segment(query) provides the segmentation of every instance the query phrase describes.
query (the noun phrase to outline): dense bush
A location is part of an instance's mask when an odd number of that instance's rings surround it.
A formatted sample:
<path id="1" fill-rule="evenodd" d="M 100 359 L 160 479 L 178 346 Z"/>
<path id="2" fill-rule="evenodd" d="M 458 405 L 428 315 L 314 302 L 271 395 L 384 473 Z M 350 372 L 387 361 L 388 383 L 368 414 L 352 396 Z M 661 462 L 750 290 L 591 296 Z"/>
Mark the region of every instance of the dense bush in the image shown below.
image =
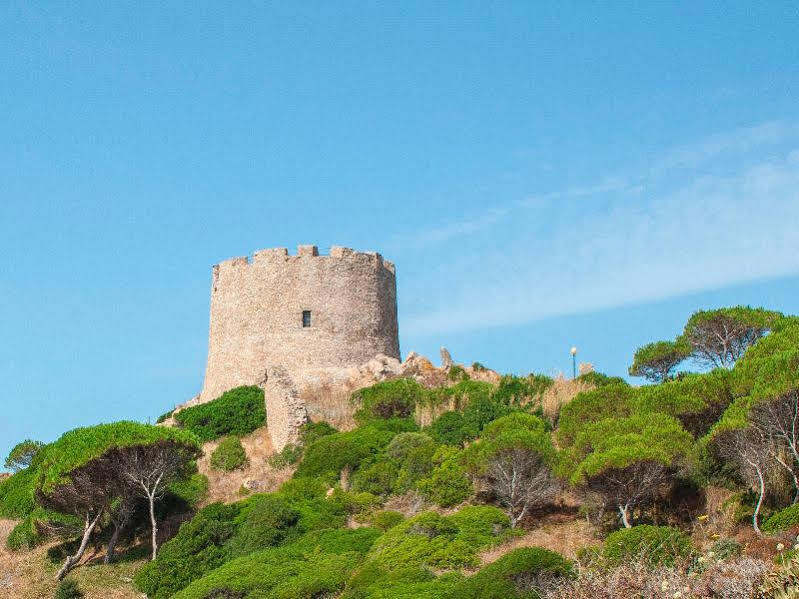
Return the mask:
<path id="1" fill-rule="evenodd" d="M 36 456 L 44 446 L 42 442 L 27 439 L 14 446 L 5 460 L 4 467 L 15 473 L 29 467 L 33 462 Z"/>
<path id="2" fill-rule="evenodd" d="M 636 390 L 625 383 L 605 385 L 594 390 L 579 393 L 572 401 L 563 406 L 561 410 L 558 423 L 557 438 L 561 447 L 567 447 L 571 445 L 583 427 L 591 423 L 610 417 L 621 418 L 629 416 L 636 410 L 635 394 Z"/>
<path id="3" fill-rule="evenodd" d="M 507 537 L 509 529 L 509 519 L 500 509 L 487 506 L 473 506 L 449 516 L 442 516 L 435 512 L 426 512 L 412 518 L 392 528 L 379 538 L 369 556 L 378 565 L 394 571 L 422 567 L 441 569 L 456 569 L 478 565 L 477 554 L 480 550 L 498 543 Z"/>
<path id="4" fill-rule="evenodd" d="M 370 519 L 370 523 L 377 529 L 385 532 L 404 521 L 405 517 L 399 512 L 387 510 L 382 510 L 374 513 Z"/>
<path id="5" fill-rule="evenodd" d="M 234 521 L 238 533 L 232 538 L 228 546 L 230 555 L 234 557 L 245 555 L 262 549 L 280 544 L 290 535 L 301 514 L 285 499 L 275 494 L 255 495 L 247 501 Z"/>
<path id="6" fill-rule="evenodd" d="M 243 436 L 263 426 L 266 421 L 266 414 L 263 390 L 255 385 L 235 388 L 224 393 L 218 398 L 207 403 L 186 408 L 175 414 L 175 419 L 180 426 L 191 431 L 203 442 L 211 441 L 227 435 Z"/>
<path id="7" fill-rule="evenodd" d="M 706 374 L 687 374 L 678 379 L 654 386 L 642 387 L 637 394 L 638 409 L 642 411 L 661 412 L 676 417 L 694 437 L 700 437 L 708 432 L 732 401 L 729 371 L 719 369 Z"/>
<path id="8" fill-rule="evenodd" d="M 293 444 L 287 444 L 280 452 L 270 457 L 268 461 L 273 468 L 280 469 L 285 469 L 299 462 L 302 457 L 303 450 L 301 446 Z"/>
<path id="9" fill-rule="evenodd" d="M 448 507 L 459 504 L 472 495 L 473 491 L 472 484 L 466 473 L 461 460 L 461 452 L 454 448 L 443 446 L 438 449 L 432 458 L 433 468 L 430 475 L 418 481 L 417 487 L 424 497 L 443 507 Z"/>
<path id="10" fill-rule="evenodd" d="M 304 457 L 295 474 L 296 478 L 305 477 L 321 476 L 328 480 L 336 480 L 340 472 L 344 469 L 356 470 L 364 460 L 375 455 L 387 445 L 394 436 L 394 432 L 371 425 L 367 425 L 348 432 L 341 432 L 321 437 L 306 447 L 304 453 Z"/>
<path id="11" fill-rule="evenodd" d="M 34 494 L 37 472 L 34 467 L 19 471 L 0 483 L 0 517 L 14 519 L 24 518 L 33 511 L 35 505 Z"/>
<path id="12" fill-rule="evenodd" d="M 256 552 L 233 560 L 216 569 L 206 571 L 204 576 L 197 580 L 175 595 L 175 599 L 205 599 L 214 592 L 226 590 L 243 593 L 247 596 L 280 599 L 309 599 L 330 595 L 342 589 L 351 572 L 355 568 L 372 545 L 379 532 L 369 527 L 351 530 L 328 530 L 303 536 L 293 543 Z"/>
<path id="13" fill-rule="evenodd" d="M 212 452 L 210 461 L 212 468 L 227 471 L 232 471 L 244 467 L 248 462 L 246 453 L 239 438 L 235 436 L 230 436 L 223 439 L 216 448 Z"/>
<path id="14" fill-rule="evenodd" d="M 189 507 L 193 507 L 197 505 L 207 496 L 209 484 L 208 479 L 204 474 L 196 473 L 183 480 L 177 481 L 169 485 L 168 492 L 184 503 Z"/>
<path id="15" fill-rule="evenodd" d="M 518 407 L 532 403 L 534 404 L 539 402 L 542 394 L 550 388 L 554 383 L 553 379 L 544 375 L 535 374 L 531 374 L 526 377 L 519 377 L 510 375 L 506 375 L 501 378 L 499 384 L 492 394 L 492 399 L 497 402 L 509 406 L 514 406 Z"/>
<path id="16" fill-rule="evenodd" d="M 228 557 L 228 552 L 225 546 L 237 530 L 234 520 L 240 513 L 243 503 L 227 505 L 215 503 L 204 508 L 190 521 L 183 524 L 176 536 L 161 547 L 156 560 L 145 565 L 139 570 L 134 579 L 137 588 L 148 595 L 151 599 L 166 599 L 196 579 L 224 563 Z"/>
<path id="17" fill-rule="evenodd" d="M 309 445 L 320 438 L 337 432 L 338 430 L 326 422 L 322 421 L 316 422 L 308 421 L 302 426 L 300 435 L 302 445 L 305 446 Z"/>
<path id="18" fill-rule="evenodd" d="M 461 599 L 539 599 L 537 591 L 543 583 L 550 583 L 554 578 L 572 576 L 572 563 L 559 554 L 542 548 L 531 547 L 512 550 L 454 587 L 452 596 Z"/>
<path id="19" fill-rule="evenodd" d="M 416 405 L 423 398 L 425 391 L 423 387 L 413 379 L 403 378 L 381 382 L 354 392 L 351 401 L 360 407 L 355 414 L 356 421 L 363 424 L 373 419 L 406 418 L 412 415 Z"/>
<path id="20" fill-rule="evenodd" d="M 610 534 L 606 539 L 602 557 L 608 565 L 613 566 L 632 560 L 643 560 L 652 566 L 659 565 L 673 565 L 677 559 L 689 557 L 694 551 L 689 538 L 679 530 L 669 527 L 663 527 L 647 525 L 641 525 L 626 529 L 621 529 Z"/>
<path id="21" fill-rule="evenodd" d="M 763 532 L 769 533 L 773 533 L 785 530 L 799 524 L 799 504 L 795 504 L 778 511 L 769 517 L 763 524 L 761 528 Z"/>
<path id="22" fill-rule="evenodd" d="M 618 385 L 616 384 L 626 385 L 627 383 L 623 378 L 614 376 L 609 376 L 603 373 L 595 371 L 592 371 L 581 375 L 577 379 L 577 381 L 591 385 L 597 388 L 609 385 Z"/>

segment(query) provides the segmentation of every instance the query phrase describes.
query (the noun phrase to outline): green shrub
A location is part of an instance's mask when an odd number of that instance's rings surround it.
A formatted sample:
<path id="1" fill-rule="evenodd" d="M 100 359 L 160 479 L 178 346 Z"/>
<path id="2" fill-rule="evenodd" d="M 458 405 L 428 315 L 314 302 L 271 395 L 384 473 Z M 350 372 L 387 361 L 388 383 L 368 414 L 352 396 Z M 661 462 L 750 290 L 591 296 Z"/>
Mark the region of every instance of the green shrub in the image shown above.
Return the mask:
<path id="1" fill-rule="evenodd" d="M 167 599 L 196 579 L 224 563 L 229 556 L 225 545 L 235 535 L 237 528 L 234 521 L 241 511 L 243 502 L 227 505 L 215 503 L 205 507 L 190 521 L 184 523 L 180 528 L 177 535 L 161 547 L 156 560 L 143 566 L 134 577 L 136 587 L 153 599 Z"/>
<path id="2" fill-rule="evenodd" d="M 504 375 L 500 380 L 500 382 L 492 394 L 493 400 L 507 406 L 511 406 L 520 407 L 529 404 L 536 404 L 540 402 L 542 394 L 550 388 L 554 383 L 553 379 L 544 375 L 535 374 L 531 374 L 526 377 L 521 377 L 510 375 Z"/>
<path id="3" fill-rule="evenodd" d="M 677 559 L 689 557 L 694 551 L 689 538 L 682 532 L 674 528 L 645 525 L 639 525 L 631 528 L 621 529 L 610 534 L 606 539 L 603 554 L 603 558 L 609 566 L 615 566 L 634 559 L 642 559 L 652 566 L 661 565 L 672 566 Z"/>
<path id="4" fill-rule="evenodd" d="M 539 547 L 528 547 L 511 551 L 454 587 L 452 596 L 461 599 L 539 599 L 538 591 L 542 585 L 550 582 L 554 578 L 571 576 L 573 572 L 571 562 L 559 554 Z"/>
<path id="5" fill-rule="evenodd" d="M 309 420 L 302 426 L 300 434 L 301 442 L 302 446 L 307 446 L 322 437 L 339 432 L 338 430 L 325 421 L 313 422 Z"/>
<path id="6" fill-rule="evenodd" d="M 497 544 L 507 537 L 510 525 L 507 516 L 499 509 L 487 506 L 467 507 L 451 516 L 442 516 L 435 512 L 425 512 L 393 527 L 381 536 L 374 545 L 370 557 L 377 565 L 393 571 L 415 568 L 455 569 L 475 566 L 479 562 L 477 555 L 481 549 Z"/>
<path id="7" fill-rule="evenodd" d="M 558 423 L 557 438 L 561 447 L 567 447 L 572 444 L 581 430 L 586 426 L 606 418 L 624 418 L 633 414 L 637 406 L 635 399 L 636 390 L 625 384 L 613 384 L 600 387 L 594 390 L 578 393 L 574 399 L 563 406 L 561 410 Z"/>
<path id="8" fill-rule="evenodd" d="M 384 532 L 403 522 L 406 518 L 400 513 L 395 511 L 385 510 L 381 510 L 371 515 L 370 522 L 375 528 Z"/>
<path id="9" fill-rule="evenodd" d="M 206 571 L 205 575 L 175 595 L 175 599 L 206 599 L 211 593 L 223 591 L 242 593 L 247 597 L 256 597 L 280 599 L 310 599 L 331 596 L 341 590 L 352 572 L 372 545 L 379 532 L 370 528 L 360 528 L 353 530 L 334 530 L 308 534 L 289 544 L 256 552 L 233 560 L 216 569 Z"/>
<path id="10" fill-rule="evenodd" d="M 13 551 L 18 551 L 24 549 L 32 549 L 40 545 L 43 541 L 36 528 L 35 521 L 32 515 L 28 515 L 13 528 L 9 534 L 6 541 L 7 547 Z"/>
<path id="11" fill-rule="evenodd" d="M 207 496 L 209 485 L 208 479 L 204 474 L 196 473 L 187 478 L 173 483 L 169 485 L 168 491 L 182 501 L 189 507 L 193 507 L 197 505 Z"/>
<path id="12" fill-rule="evenodd" d="M 74 579 L 68 578 L 60 582 L 54 594 L 54 599 L 80 599 L 84 597 L 83 593 L 80 589 L 77 582 Z"/>
<path id="13" fill-rule="evenodd" d="M 462 366 L 454 365 L 449 368 L 447 375 L 450 381 L 462 381 L 469 380 L 469 376 Z"/>
<path id="14" fill-rule="evenodd" d="M 237 557 L 280 544 L 291 534 L 293 528 L 299 520 L 300 514 L 285 498 L 274 494 L 262 494 L 254 496 L 246 501 L 234 522 L 238 531 L 228 545 L 229 552 L 232 557 Z"/>
<path id="15" fill-rule="evenodd" d="M 212 468 L 219 470 L 232 471 L 244 467 L 248 462 L 247 456 L 239 438 L 234 436 L 230 436 L 223 439 L 216 448 L 212 452 L 210 461 Z"/>
<path id="16" fill-rule="evenodd" d="M 33 462 L 36 456 L 44 446 L 42 442 L 26 439 L 13 447 L 6 459 L 4 465 L 5 468 L 15 472 L 28 468 Z"/>
<path id="17" fill-rule="evenodd" d="M 397 484 L 397 480 L 399 475 L 399 467 L 392 461 L 384 460 L 380 460 L 360 469 L 353 477 L 352 482 L 352 486 L 354 490 L 367 492 L 376 495 L 386 496 L 392 494 Z"/>
<path id="18" fill-rule="evenodd" d="M 284 469 L 299 462 L 302 457 L 303 450 L 301 446 L 293 444 L 287 444 L 282 451 L 270 457 L 268 461 L 273 468 L 280 469 Z"/>
<path id="19" fill-rule="evenodd" d="M 658 385 L 642 387 L 638 393 L 638 410 L 652 412 L 661 412 L 677 418 L 681 423 L 695 438 L 706 434 L 721 416 L 732 400 L 732 396 L 729 383 L 730 375 L 729 371 L 720 369 L 704 374 L 687 374 L 674 381 L 669 381 Z"/>
<path id="20" fill-rule="evenodd" d="M 353 393 L 351 400 L 353 404 L 360 406 L 355 415 L 356 422 L 363 424 L 373 419 L 406 418 L 413 414 L 416 404 L 423 398 L 425 391 L 423 387 L 413 379 L 401 378 L 378 383 L 372 386 L 361 389 Z"/>
<path id="21" fill-rule="evenodd" d="M 0 517 L 15 519 L 25 518 L 35 507 L 34 495 L 37 473 L 36 468 L 31 467 L 16 473 L 0 483 Z"/>
<path id="22" fill-rule="evenodd" d="M 331 482 L 337 480 L 339 474 L 343 469 L 348 468 L 354 471 L 367 459 L 375 455 L 387 445 L 394 436 L 394 432 L 372 425 L 367 425 L 348 432 L 341 432 L 321 437 L 305 448 L 304 456 L 295 473 L 296 478 L 320 476 Z"/>
<path id="23" fill-rule="evenodd" d="M 448 411 L 440 415 L 431 425 L 429 429 L 430 434 L 437 442 L 455 446 L 462 446 L 471 436 L 471 432 L 466 430 L 465 422 L 463 414 L 457 411 Z"/>
<path id="24" fill-rule="evenodd" d="M 211 441 L 227 435 L 243 436 L 263 426 L 266 421 L 266 414 L 263 390 L 256 386 L 247 386 L 233 389 L 224 393 L 218 398 L 207 403 L 183 409 L 174 416 L 180 426 L 191 431 L 203 442 Z"/>
<path id="25" fill-rule="evenodd" d="M 592 371 L 579 376 L 577 380 L 584 383 L 592 385 L 597 388 L 609 385 L 616 385 L 618 384 L 627 385 L 627 383 L 622 377 L 612 377 L 596 371 Z"/>
<path id="26" fill-rule="evenodd" d="M 799 524 L 799 504 L 794 504 L 775 513 L 765 521 L 761 527 L 762 531 L 768 533 L 773 533 L 778 532 Z"/>
<path id="27" fill-rule="evenodd" d="M 289 480 L 282 484 L 279 490 L 279 494 L 294 502 L 324 497 L 328 488 L 324 482 L 316 478 L 302 477 L 304 478 L 294 478 Z"/>
<path id="28" fill-rule="evenodd" d="M 432 457 L 433 468 L 430 475 L 418 481 L 417 487 L 424 497 L 442 507 L 448 507 L 459 504 L 472 495 L 473 489 L 471 481 L 468 477 L 461 462 L 461 451 L 447 446 L 441 446 Z"/>
<path id="29" fill-rule="evenodd" d="M 165 421 L 173 416 L 175 410 L 173 409 L 167 412 L 162 414 L 157 418 L 156 423 L 159 424 Z"/>

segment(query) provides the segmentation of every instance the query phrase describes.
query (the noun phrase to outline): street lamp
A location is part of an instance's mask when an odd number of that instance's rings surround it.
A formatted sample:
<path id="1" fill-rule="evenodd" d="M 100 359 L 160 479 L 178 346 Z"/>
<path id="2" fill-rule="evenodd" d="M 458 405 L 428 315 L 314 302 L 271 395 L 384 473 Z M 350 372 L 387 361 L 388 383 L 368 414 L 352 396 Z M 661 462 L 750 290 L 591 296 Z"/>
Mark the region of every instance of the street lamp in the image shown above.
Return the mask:
<path id="1" fill-rule="evenodd" d="M 576 359 L 577 349 L 576 347 L 572 347 L 570 351 L 573 361 L 573 379 L 576 379 Z"/>

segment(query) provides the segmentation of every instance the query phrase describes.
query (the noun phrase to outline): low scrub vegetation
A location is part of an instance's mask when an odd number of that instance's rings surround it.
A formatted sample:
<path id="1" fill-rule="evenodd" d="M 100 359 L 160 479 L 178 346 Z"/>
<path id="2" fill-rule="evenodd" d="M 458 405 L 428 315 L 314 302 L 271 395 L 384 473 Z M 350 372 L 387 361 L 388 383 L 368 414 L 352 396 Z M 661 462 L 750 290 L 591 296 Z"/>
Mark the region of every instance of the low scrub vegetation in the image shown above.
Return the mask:
<path id="1" fill-rule="evenodd" d="M 0 517 L 18 520 L 7 542 L 14 549 L 27 548 L 58 536 L 66 543 L 51 550 L 62 561 L 61 578 L 79 563 L 87 546 L 103 546 L 112 560 L 116 543 L 125 541 L 146 546 L 150 561 L 140 566 L 133 582 L 151 599 L 336 597 L 340 599 L 530 599 L 656 597 L 766 597 L 789 591 L 798 571 L 794 547 L 799 529 L 799 343 L 799 320 L 764 310 L 740 307 L 695 313 L 675 339 L 648 344 L 633 355 L 630 372 L 651 382 L 637 388 L 618 378 L 591 372 L 578 378 L 579 393 L 556 413 L 544 415 L 542 399 L 556 383 L 544 376 L 503 376 L 496 385 L 469 379 L 456 370 L 445 386 L 429 390 L 411 378 L 391 380 L 357 391 L 352 398 L 357 427 L 340 431 L 323 422 L 307 423 L 297 442 L 269 460 L 273 469 L 294 469 L 291 479 L 273 493 L 257 493 L 231 504 L 214 503 L 198 509 L 208 485 L 195 466 L 202 442 L 220 440 L 210 459 L 213 466 L 227 472 L 245 465 L 247 457 L 238 437 L 264 425 L 263 395 L 257 387 L 238 388 L 207 404 L 175 413 L 176 429 L 123 422 L 71 431 L 50 445 L 24 440 L 8 459 L 14 474 L 0 483 Z M 596 542 L 566 556 L 519 539 L 549 516 L 564 519 L 584 518 Z M 159 523 L 170 518 L 185 520 L 172 538 L 158 547 Z M 433 407 L 434 418 L 418 419 L 419 410 Z M 712 494 L 726 499 L 708 514 Z M 154 485 L 143 465 L 162 474 Z M 678 372 L 684 364 L 698 364 L 697 372 Z"/>

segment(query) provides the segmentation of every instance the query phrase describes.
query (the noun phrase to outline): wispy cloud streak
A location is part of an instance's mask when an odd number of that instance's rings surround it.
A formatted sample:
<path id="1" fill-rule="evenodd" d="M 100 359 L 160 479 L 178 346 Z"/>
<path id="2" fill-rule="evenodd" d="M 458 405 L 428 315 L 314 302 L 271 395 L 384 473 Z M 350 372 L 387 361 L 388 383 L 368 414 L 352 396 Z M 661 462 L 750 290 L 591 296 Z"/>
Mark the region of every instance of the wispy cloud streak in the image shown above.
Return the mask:
<path id="1" fill-rule="evenodd" d="M 499 326 L 653 300 L 755 280 L 799 273 L 799 139 L 791 146 L 799 131 L 794 124 L 768 123 L 761 126 L 743 129 L 676 149 L 634 173 L 556 192 L 535 195 L 496 211 L 492 219 L 473 219 L 437 229 L 438 233 L 425 237 L 430 242 L 443 242 L 509 218 L 520 221 L 531 207 L 558 200 L 581 200 L 596 194 L 612 192 L 603 203 L 603 213 L 576 210 L 570 219 L 551 219 L 544 236 L 520 236 L 503 240 L 491 251 L 459 257 L 449 264 L 446 288 L 435 280 L 409 283 L 420 287 L 409 294 L 425 292 L 427 299 L 407 310 L 402 321 L 405 335 L 439 334 L 484 327 Z M 767 147 L 766 158 L 748 155 L 731 169 L 703 168 L 732 152 L 754 154 Z M 658 179 L 668 174 L 668 185 L 658 185 Z M 769 146 L 781 144 L 780 152 Z"/>

